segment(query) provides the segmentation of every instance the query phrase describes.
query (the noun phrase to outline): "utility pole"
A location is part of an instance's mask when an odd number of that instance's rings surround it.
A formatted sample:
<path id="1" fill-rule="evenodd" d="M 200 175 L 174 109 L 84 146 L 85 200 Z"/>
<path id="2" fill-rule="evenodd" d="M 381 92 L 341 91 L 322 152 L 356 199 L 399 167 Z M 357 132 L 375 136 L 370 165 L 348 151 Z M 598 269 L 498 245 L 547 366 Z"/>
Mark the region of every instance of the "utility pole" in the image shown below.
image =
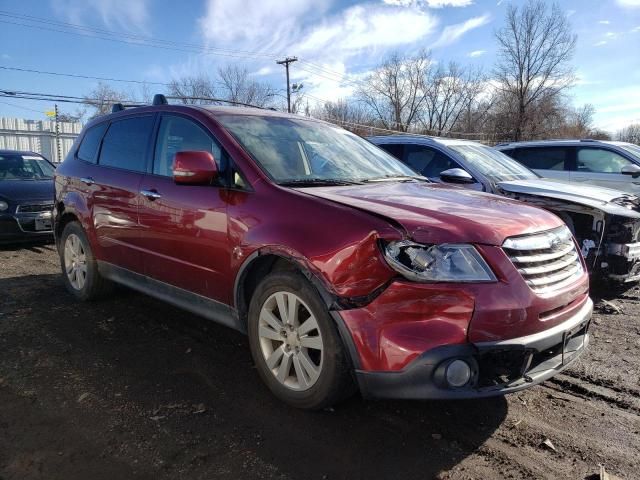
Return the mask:
<path id="1" fill-rule="evenodd" d="M 56 159 L 58 164 L 62 161 L 61 156 L 62 156 L 61 151 L 60 139 L 59 122 L 59 115 L 58 108 L 57 104 L 54 104 L 55 120 L 55 131 L 56 143 L 57 157 Z"/>
<path id="2" fill-rule="evenodd" d="M 287 57 L 283 60 L 277 61 L 275 62 L 280 65 L 285 65 L 286 70 L 287 92 L 287 101 L 288 113 L 291 113 L 291 103 L 290 98 L 291 90 L 290 92 L 289 69 L 289 64 L 294 62 L 298 60 L 297 57 Z"/>

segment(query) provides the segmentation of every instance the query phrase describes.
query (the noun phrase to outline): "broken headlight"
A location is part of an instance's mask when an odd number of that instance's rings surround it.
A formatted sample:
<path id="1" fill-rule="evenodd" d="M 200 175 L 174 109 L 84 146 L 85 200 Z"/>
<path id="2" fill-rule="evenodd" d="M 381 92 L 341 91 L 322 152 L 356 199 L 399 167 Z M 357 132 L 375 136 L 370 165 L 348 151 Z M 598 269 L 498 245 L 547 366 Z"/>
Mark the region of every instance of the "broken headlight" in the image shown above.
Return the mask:
<path id="1" fill-rule="evenodd" d="M 493 282 L 497 280 L 490 267 L 478 252 L 474 246 L 467 244 L 454 244 L 424 245 L 405 240 L 387 243 L 383 248 L 385 257 L 390 266 L 409 280 L 421 282 Z"/>

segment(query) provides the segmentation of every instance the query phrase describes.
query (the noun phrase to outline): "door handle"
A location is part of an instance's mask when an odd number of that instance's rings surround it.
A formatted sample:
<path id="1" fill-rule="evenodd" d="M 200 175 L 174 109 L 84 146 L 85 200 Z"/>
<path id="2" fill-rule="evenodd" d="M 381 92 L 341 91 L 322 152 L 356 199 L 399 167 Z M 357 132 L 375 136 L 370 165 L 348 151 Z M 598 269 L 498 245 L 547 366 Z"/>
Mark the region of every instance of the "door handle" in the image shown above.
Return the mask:
<path id="1" fill-rule="evenodd" d="M 91 177 L 83 177 L 79 179 L 81 182 L 89 186 L 95 184 L 95 182 L 93 178 Z"/>
<path id="2" fill-rule="evenodd" d="M 141 190 L 140 192 L 143 196 L 152 201 L 160 198 L 163 196 L 154 190 Z"/>

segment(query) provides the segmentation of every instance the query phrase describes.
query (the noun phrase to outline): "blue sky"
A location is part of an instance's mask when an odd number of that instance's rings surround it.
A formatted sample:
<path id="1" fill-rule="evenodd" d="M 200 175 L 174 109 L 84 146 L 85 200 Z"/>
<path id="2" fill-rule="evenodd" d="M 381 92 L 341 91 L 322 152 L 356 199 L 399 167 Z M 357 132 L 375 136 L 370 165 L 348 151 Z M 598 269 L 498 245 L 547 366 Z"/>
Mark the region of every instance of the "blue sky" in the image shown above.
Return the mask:
<path id="1" fill-rule="evenodd" d="M 0 66 L 154 82 L 168 82 L 176 76 L 207 72 L 213 75 L 217 67 L 229 62 L 242 64 L 257 78 L 284 89 L 284 69 L 274 63 L 276 59 L 285 55 L 297 55 L 300 61 L 292 65 L 292 82 L 304 83 L 304 91 L 314 98 L 332 100 L 349 95 L 357 81 L 391 52 L 414 53 L 422 48 L 431 49 L 435 60 L 483 66 L 488 72 L 495 61 L 496 45 L 493 34 L 502 24 L 507 4 L 524 0 L 376 0 L 363 2 L 330 0 L 173 0 L 51 0 L 33 1 L 3 0 L 0 7 Z M 614 131 L 632 122 L 640 122 L 640 0 L 561 0 L 560 5 L 567 13 L 578 39 L 575 59 L 577 82 L 570 92 L 575 104 L 592 103 L 596 108 L 597 127 Z M 77 96 L 86 94 L 98 83 L 94 80 L 66 78 L 0 69 L 0 88 Z M 54 32 L 59 26 L 2 15 L 6 12 L 120 32 L 113 40 L 124 40 L 123 35 L 141 35 L 183 44 L 205 45 L 211 49 L 206 53 L 175 45 L 168 49 L 121 43 L 82 36 L 79 28 L 63 29 L 77 34 Z M 0 116 L 43 118 L 42 112 L 53 107 L 43 102 L 0 98 Z M 140 87 L 132 83 L 113 83 L 118 89 L 140 93 Z M 73 111 L 73 106 L 61 105 L 62 110 Z M 36 25 L 40 28 L 28 28 L 25 24 Z"/>

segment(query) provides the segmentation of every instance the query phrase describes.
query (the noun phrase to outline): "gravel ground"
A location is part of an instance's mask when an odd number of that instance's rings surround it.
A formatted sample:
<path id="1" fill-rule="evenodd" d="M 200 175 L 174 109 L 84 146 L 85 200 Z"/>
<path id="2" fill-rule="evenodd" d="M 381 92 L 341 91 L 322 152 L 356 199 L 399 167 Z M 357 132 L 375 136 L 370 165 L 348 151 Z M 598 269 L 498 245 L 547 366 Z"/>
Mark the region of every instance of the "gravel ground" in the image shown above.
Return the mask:
<path id="1" fill-rule="evenodd" d="M 0 248 L 0 479 L 144 479 L 258 478 L 309 479 L 434 478 L 477 479 L 510 478 L 596 479 L 600 464 L 618 478 L 638 478 L 640 464 L 640 291 L 636 286 L 621 292 L 606 292 L 606 298 L 623 309 L 621 313 L 604 313 L 612 308 L 601 303 L 593 323 L 591 349 L 574 368 L 544 384 L 504 398 L 453 402 L 365 402 L 357 397 L 333 409 L 313 414 L 290 409 L 273 398 L 261 383 L 253 367 L 244 336 L 130 290 L 119 290 L 111 299 L 96 303 L 79 304 L 63 289 L 56 252 L 52 246 Z"/>

